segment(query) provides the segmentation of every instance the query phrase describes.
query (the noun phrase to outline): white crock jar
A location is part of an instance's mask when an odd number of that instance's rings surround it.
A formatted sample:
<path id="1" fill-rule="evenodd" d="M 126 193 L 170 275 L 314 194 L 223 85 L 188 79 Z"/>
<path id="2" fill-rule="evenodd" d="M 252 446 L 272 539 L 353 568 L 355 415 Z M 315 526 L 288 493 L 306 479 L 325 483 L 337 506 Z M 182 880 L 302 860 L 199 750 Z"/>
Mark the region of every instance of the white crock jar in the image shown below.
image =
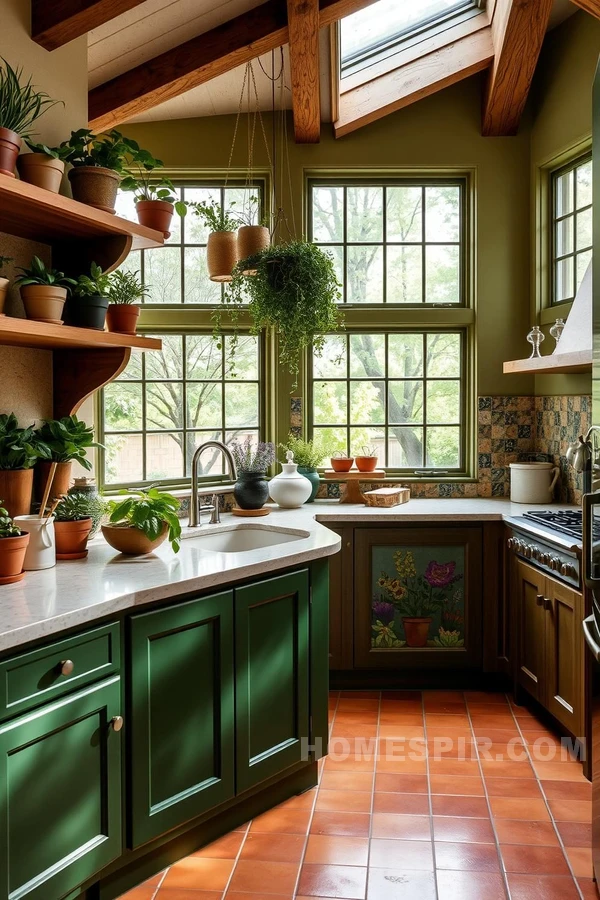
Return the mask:
<path id="1" fill-rule="evenodd" d="M 30 538 L 24 562 L 25 571 L 39 570 L 53 567 L 56 563 L 54 517 L 43 519 L 36 515 L 24 515 L 15 517 L 14 522 L 21 531 L 30 533 Z"/>
<path id="2" fill-rule="evenodd" d="M 553 500 L 553 492 L 561 470 L 550 462 L 532 462 L 528 463 L 510 463 L 511 472 L 510 483 L 510 498 L 512 502 L 532 504 L 550 504 Z"/>
<path id="3" fill-rule="evenodd" d="M 271 497 L 281 508 L 298 508 L 304 504 L 312 492 L 312 485 L 310 481 L 298 472 L 298 466 L 293 461 L 293 452 L 288 450 L 286 454 L 287 463 L 282 464 L 282 472 L 269 481 L 269 492 Z"/>

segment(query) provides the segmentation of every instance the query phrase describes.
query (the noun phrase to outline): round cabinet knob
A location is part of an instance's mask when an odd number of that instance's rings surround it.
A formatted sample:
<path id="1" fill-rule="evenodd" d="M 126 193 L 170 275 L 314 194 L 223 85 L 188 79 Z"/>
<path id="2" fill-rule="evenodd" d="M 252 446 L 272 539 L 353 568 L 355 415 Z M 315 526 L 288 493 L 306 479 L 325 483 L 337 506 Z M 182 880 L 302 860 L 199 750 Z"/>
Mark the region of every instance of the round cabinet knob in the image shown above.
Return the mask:
<path id="1" fill-rule="evenodd" d="M 113 717 L 110 721 L 111 726 L 115 732 L 120 732 L 123 727 L 124 721 L 122 716 L 117 715 Z"/>
<path id="2" fill-rule="evenodd" d="M 512 550 L 515 545 L 515 541 L 514 538 L 510 537 L 507 541 L 507 548 Z"/>
<path id="3" fill-rule="evenodd" d="M 61 660 L 59 664 L 59 668 L 61 676 L 68 676 L 72 674 L 75 667 L 73 661 L 69 659 Z"/>

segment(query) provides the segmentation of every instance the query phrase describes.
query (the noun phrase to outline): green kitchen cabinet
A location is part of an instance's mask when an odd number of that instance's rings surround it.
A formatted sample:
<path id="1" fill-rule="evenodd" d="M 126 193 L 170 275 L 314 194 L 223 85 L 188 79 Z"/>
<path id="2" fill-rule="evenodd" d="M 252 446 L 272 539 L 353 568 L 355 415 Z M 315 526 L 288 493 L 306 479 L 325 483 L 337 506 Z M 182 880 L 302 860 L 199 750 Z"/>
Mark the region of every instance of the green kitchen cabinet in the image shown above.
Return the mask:
<path id="1" fill-rule="evenodd" d="M 130 620 L 130 650 L 131 754 L 129 770 L 131 793 L 131 824 L 130 845 L 134 848 L 200 815 L 234 796 L 234 685 L 233 662 L 233 591 L 229 591 L 132 616 Z"/>
<path id="2" fill-rule="evenodd" d="M 54 900 L 73 890 L 122 853 L 121 815 L 121 702 L 120 679 L 115 676 L 0 725 L 0 900 Z"/>
<path id="3" fill-rule="evenodd" d="M 306 569 L 239 588 L 235 594 L 236 636 L 236 786 L 239 793 L 277 774 L 305 758 L 310 737 L 309 702 L 310 643 L 309 636 L 309 574 Z"/>

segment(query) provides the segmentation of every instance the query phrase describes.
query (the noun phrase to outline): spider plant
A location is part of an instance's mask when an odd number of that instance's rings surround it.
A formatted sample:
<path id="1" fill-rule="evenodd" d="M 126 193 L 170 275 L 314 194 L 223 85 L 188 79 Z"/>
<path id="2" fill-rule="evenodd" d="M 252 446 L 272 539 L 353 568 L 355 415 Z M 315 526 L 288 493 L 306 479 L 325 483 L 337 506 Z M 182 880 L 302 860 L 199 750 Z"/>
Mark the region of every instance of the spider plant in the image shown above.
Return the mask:
<path id="1" fill-rule="evenodd" d="M 35 121 L 49 108 L 63 101 L 54 101 L 44 92 L 36 90 L 32 83 L 31 76 L 25 83 L 23 79 L 23 67 L 18 67 L 15 71 L 4 58 L 0 57 L 1 62 L 0 69 L 0 126 L 14 132 L 23 138 L 29 137 L 32 133 L 32 127 Z"/>

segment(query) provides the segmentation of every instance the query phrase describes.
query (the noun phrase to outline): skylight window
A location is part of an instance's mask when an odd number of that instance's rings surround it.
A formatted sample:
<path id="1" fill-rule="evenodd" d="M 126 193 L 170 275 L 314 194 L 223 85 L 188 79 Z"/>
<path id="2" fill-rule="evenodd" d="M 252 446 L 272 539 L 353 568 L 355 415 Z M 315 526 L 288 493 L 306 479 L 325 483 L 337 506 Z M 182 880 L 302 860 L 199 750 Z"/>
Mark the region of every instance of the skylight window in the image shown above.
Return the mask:
<path id="1" fill-rule="evenodd" d="M 382 57 L 396 53 L 402 46 L 419 41 L 433 32 L 440 31 L 462 19 L 479 13 L 483 5 L 482 0 L 378 0 L 380 1 L 342 20 L 340 29 L 341 37 L 341 71 L 343 76 L 366 67 Z"/>

